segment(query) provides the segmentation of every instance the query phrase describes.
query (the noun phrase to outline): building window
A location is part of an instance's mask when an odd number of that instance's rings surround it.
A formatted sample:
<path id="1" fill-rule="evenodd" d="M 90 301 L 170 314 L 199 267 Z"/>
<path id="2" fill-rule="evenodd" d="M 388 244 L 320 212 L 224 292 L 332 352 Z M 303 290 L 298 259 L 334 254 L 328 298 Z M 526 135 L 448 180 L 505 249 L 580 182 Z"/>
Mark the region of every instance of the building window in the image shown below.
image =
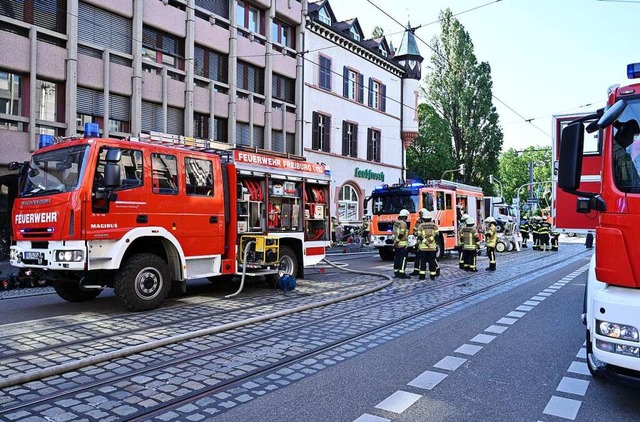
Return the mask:
<path id="1" fill-rule="evenodd" d="M 355 27 L 351 27 L 350 32 L 352 36 L 353 39 L 357 41 L 360 41 L 360 35 L 356 28 Z"/>
<path id="2" fill-rule="evenodd" d="M 345 185 L 340 189 L 338 201 L 338 218 L 340 222 L 358 221 L 359 213 L 359 198 L 356 189 L 350 185 Z"/>
<path id="3" fill-rule="evenodd" d="M 194 113 L 194 137 L 201 139 L 212 139 L 218 142 L 228 143 L 227 134 L 227 119 L 216 117 L 214 118 L 213 135 L 210 130 L 210 118 L 208 114 Z"/>
<path id="4" fill-rule="evenodd" d="M 264 131 L 264 127 L 255 125 L 253 127 L 253 137 L 251 146 L 253 147 L 260 148 L 264 148 L 264 139 L 265 135 Z"/>
<path id="5" fill-rule="evenodd" d="M 54 122 L 57 121 L 57 117 L 56 84 L 48 81 L 36 80 L 36 119 Z"/>
<path id="6" fill-rule="evenodd" d="M 59 33 L 66 33 L 66 0 L 49 0 L 45 1 L 39 0 L 5 0 L 0 2 L 0 15 L 4 16 L 38 26 Z"/>
<path id="7" fill-rule="evenodd" d="M 316 112 L 313 112 L 313 120 L 312 145 L 312 149 L 320 151 L 329 152 L 331 151 L 330 141 L 331 129 L 331 117 L 327 115 Z"/>
<path id="8" fill-rule="evenodd" d="M 238 88 L 244 90 L 256 93 L 264 96 L 264 71 L 263 69 L 241 61 L 238 61 L 237 68 Z"/>
<path id="9" fill-rule="evenodd" d="M 167 107 L 167 133 L 171 134 L 180 135 L 184 134 L 184 110 L 179 108 Z"/>
<path id="10" fill-rule="evenodd" d="M 356 71 L 346 66 L 343 69 L 343 82 L 344 80 L 343 93 L 344 97 L 363 103 L 364 88 L 363 85 L 364 80 L 364 76 Z"/>
<path id="11" fill-rule="evenodd" d="M 132 20 L 82 2 L 78 3 L 78 38 L 79 40 L 124 53 L 131 54 L 132 50 Z"/>
<path id="12" fill-rule="evenodd" d="M 357 137 L 358 125 L 347 121 L 343 121 L 343 142 L 342 155 L 350 157 L 357 158 Z"/>
<path id="13" fill-rule="evenodd" d="M 211 161 L 207 160 L 189 158 L 185 158 L 186 182 L 186 191 L 187 195 L 211 196 L 214 194 L 213 189 L 213 167 Z"/>
<path id="14" fill-rule="evenodd" d="M 290 103 L 295 104 L 295 80 L 293 79 L 282 76 L 273 73 L 272 84 L 272 96 L 277 99 Z"/>
<path id="15" fill-rule="evenodd" d="M 248 30 L 248 31 L 264 35 L 263 24 L 262 24 L 264 13 L 263 11 L 243 0 L 238 0 L 236 3 L 236 21 L 237 25 Z"/>
<path id="16" fill-rule="evenodd" d="M 77 87 L 77 125 L 79 131 L 84 131 L 84 123 L 97 123 L 102 129 L 104 126 L 104 94 L 102 91 L 98 91 L 82 87 Z"/>
<path id="17" fill-rule="evenodd" d="M 273 151 L 282 152 L 286 152 L 285 149 L 285 138 L 283 132 L 280 130 L 272 130 L 272 149 Z"/>
<path id="18" fill-rule="evenodd" d="M 319 55 L 319 84 L 320 88 L 331 91 L 331 73 L 332 59 L 328 57 L 323 55 Z"/>
<path id="19" fill-rule="evenodd" d="M 236 144 L 246 146 L 250 146 L 251 138 L 250 127 L 248 123 L 237 122 L 236 127 Z"/>
<path id="20" fill-rule="evenodd" d="M 22 116 L 22 76 L 4 71 L 0 71 L 0 114 L 19 116 Z M 0 128 L 4 129 L 17 130 L 22 131 L 23 127 L 22 123 L 0 118 Z"/>
<path id="21" fill-rule="evenodd" d="M 195 0 L 196 6 L 200 7 L 219 16 L 229 19 L 229 4 L 228 0 Z"/>
<path id="22" fill-rule="evenodd" d="M 194 52 L 195 74 L 212 80 L 224 83 L 228 83 L 228 55 L 221 53 L 196 45 Z"/>
<path id="23" fill-rule="evenodd" d="M 163 128 L 162 105 L 145 101 L 142 101 L 141 106 L 141 129 L 145 131 L 151 131 L 164 132 Z"/>
<path id="24" fill-rule="evenodd" d="M 293 133 L 287 133 L 285 137 L 286 149 L 285 153 L 295 154 L 295 146 L 296 148 L 295 139 L 295 134 Z"/>
<path id="25" fill-rule="evenodd" d="M 213 139 L 219 142 L 228 143 L 228 120 L 225 118 L 214 117 L 214 135 Z"/>
<path id="26" fill-rule="evenodd" d="M 165 65 L 182 70 L 184 70 L 184 42 L 177 37 L 165 33 L 159 30 L 146 26 L 143 27 L 142 52 L 143 60 L 151 61 L 160 65 Z"/>
<path id="27" fill-rule="evenodd" d="M 378 130 L 369 128 L 368 131 L 367 154 L 367 160 L 370 161 L 381 162 L 381 132 Z"/>
<path id="28" fill-rule="evenodd" d="M 318 17 L 320 21 L 328 25 L 332 25 L 332 23 L 331 18 L 329 14 L 326 10 L 325 8 L 321 8 L 319 11 Z"/>
<path id="29" fill-rule="evenodd" d="M 272 23 L 272 41 L 279 44 L 283 45 L 288 48 L 295 49 L 295 36 L 294 28 L 290 25 L 284 22 L 277 19 L 274 19 Z"/>
<path id="30" fill-rule="evenodd" d="M 177 161 L 175 156 L 171 155 L 153 153 L 151 156 L 152 178 L 152 192 L 158 194 L 165 194 L 176 195 L 178 191 Z"/>
<path id="31" fill-rule="evenodd" d="M 130 124 L 131 114 L 130 110 L 131 101 L 129 97 L 122 96 L 114 94 L 109 94 L 109 119 L 108 124 L 109 132 L 130 133 Z"/>

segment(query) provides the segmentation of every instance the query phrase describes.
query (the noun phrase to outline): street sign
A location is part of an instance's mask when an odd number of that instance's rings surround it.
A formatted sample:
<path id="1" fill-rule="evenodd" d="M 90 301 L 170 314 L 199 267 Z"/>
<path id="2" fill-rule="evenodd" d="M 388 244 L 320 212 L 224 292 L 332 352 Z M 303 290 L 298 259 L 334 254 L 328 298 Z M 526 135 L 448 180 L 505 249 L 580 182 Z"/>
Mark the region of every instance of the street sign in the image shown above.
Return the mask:
<path id="1" fill-rule="evenodd" d="M 526 202 L 530 205 L 537 205 L 539 202 L 539 198 L 535 197 L 533 198 L 527 198 Z"/>

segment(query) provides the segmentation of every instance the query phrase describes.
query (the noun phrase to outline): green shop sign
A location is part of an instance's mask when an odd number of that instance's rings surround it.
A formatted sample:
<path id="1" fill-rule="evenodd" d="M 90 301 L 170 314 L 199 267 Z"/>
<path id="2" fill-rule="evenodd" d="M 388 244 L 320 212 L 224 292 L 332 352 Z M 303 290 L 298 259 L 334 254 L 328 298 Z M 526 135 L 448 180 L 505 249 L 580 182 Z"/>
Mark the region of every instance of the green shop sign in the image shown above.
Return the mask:
<path id="1" fill-rule="evenodd" d="M 380 172 L 378 173 L 374 172 L 369 169 L 365 169 L 355 168 L 355 172 L 354 177 L 363 178 L 369 180 L 378 180 L 384 182 L 385 178 L 384 172 Z"/>

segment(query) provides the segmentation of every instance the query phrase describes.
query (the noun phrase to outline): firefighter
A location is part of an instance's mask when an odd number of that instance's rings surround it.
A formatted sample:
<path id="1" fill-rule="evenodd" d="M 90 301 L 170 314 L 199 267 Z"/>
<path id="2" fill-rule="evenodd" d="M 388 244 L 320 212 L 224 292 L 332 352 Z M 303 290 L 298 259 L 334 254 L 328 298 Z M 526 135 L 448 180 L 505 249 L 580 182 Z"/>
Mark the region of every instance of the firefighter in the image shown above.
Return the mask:
<path id="1" fill-rule="evenodd" d="M 420 263 L 418 251 L 418 246 L 416 242 L 415 248 L 410 248 L 410 252 L 412 249 L 415 254 L 414 259 L 414 264 L 413 271 L 411 275 L 418 276 L 420 273 Z M 413 236 L 416 237 L 418 236 L 417 232 L 419 225 L 426 222 L 423 216 L 428 212 L 425 208 L 421 208 L 418 213 L 418 219 L 415 226 L 413 230 Z"/>
<path id="2" fill-rule="evenodd" d="M 331 216 L 331 236 L 332 246 L 333 246 L 337 245 L 338 240 L 337 239 L 337 233 L 339 225 L 335 216 Z"/>
<path id="3" fill-rule="evenodd" d="M 522 247 L 524 248 L 528 248 L 527 243 L 529 236 L 529 232 L 530 230 L 528 218 L 525 214 L 522 219 L 520 223 L 520 232 L 522 236 Z"/>
<path id="4" fill-rule="evenodd" d="M 471 217 L 467 218 L 465 227 L 460 231 L 460 239 L 462 244 L 463 266 L 464 270 L 473 272 L 477 272 L 476 261 L 479 248 L 479 237 L 475 225 L 475 219 Z"/>
<path id="5" fill-rule="evenodd" d="M 547 220 L 541 219 L 539 226 L 538 232 L 539 242 L 539 250 L 546 251 L 550 251 L 550 238 L 551 224 Z"/>
<path id="6" fill-rule="evenodd" d="M 540 220 L 539 222 L 539 217 L 534 215 L 531 219 L 530 229 L 532 237 L 533 244 L 532 248 L 535 250 L 539 250 L 539 226 Z"/>
<path id="7" fill-rule="evenodd" d="M 485 269 L 488 271 L 496 271 L 496 261 L 495 248 L 498 235 L 496 227 L 496 220 L 491 216 L 485 219 L 486 229 L 485 234 L 485 238 L 487 254 L 489 261 L 489 267 Z"/>
<path id="8" fill-rule="evenodd" d="M 462 231 L 463 229 L 466 225 L 467 220 L 469 219 L 469 215 L 467 214 L 463 214 L 459 221 L 458 229 L 459 237 L 458 247 L 459 257 L 459 267 L 460 269 L 464 269 L 464 257 L 463 250 Z"/>
<path id="9" fill-rule="evenodd" d="M 362 240 L 364 245 L 369 245 L 370 235 L 370 229 L 371 223 L 370 218 L 369 216 L 365 216 L 363 217 L 362 230 Z"/>
<path id="10" fill-rule="evenodd" d="M 406 220 L 407 220 L 410 214 L 408 210 L 402 209 L 399 214 L 398 218 L 394 223 L 393 227 L 394 249 L 395 253 L 394 260 L 394 277 L 405 279 L 410 278 L 410 275 L 407 275 L 405 271 L 408 252 L 408 237 L 409 231 Z"/>
<path id="11" fill-rule="evenodd" d="M 558 251 L 559 249 L 559 237 L 560 233 L 556 230 L 552 230 L 550 235 L 551 249 L 553 251 Z"/>
<path id="12" fill-rule="evenodd" d="M 437 224 L 433 223 L 431 213 L 424 208 L 420 212 L 420 224 L 416 228 L 414 232 L 417 240 L 417 250 L 416 255 L 418 256 L 419 268 L 419 280 L 426 280 L 426 267 L 428 262 L 429 268 L 430 279 L 434 281 L 439 272 L 439 268 L 436 260 L 437 240 L 439 232 Z"/>

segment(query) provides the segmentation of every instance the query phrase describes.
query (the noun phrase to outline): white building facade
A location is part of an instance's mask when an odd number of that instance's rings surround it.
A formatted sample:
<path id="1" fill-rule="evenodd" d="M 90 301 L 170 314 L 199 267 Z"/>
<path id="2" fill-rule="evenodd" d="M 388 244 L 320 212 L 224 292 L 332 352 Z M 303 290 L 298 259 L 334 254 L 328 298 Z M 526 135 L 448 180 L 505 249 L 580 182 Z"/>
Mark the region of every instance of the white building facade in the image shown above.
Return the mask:
<path id="1" fill-rule="evenodd" d="M 416 109 L 419 78 L 406 81 L 407 72 L 403 64 L 397 61 L 385 38 L 365 40 L 357 19 L 338 22 L 327 0 L 309 3 L 308 19 L 305 32 L 303 152 L 309 161 L 325 163 L 331 170 L 333 186 L 333 202 L 331 212 L 343 225 L 360 223 L 365 213 L 365 198 L 370 195 L 375 186 L 403 182 L 406 164 L 405 149 L 416 135 L 418 126 Z"/>

